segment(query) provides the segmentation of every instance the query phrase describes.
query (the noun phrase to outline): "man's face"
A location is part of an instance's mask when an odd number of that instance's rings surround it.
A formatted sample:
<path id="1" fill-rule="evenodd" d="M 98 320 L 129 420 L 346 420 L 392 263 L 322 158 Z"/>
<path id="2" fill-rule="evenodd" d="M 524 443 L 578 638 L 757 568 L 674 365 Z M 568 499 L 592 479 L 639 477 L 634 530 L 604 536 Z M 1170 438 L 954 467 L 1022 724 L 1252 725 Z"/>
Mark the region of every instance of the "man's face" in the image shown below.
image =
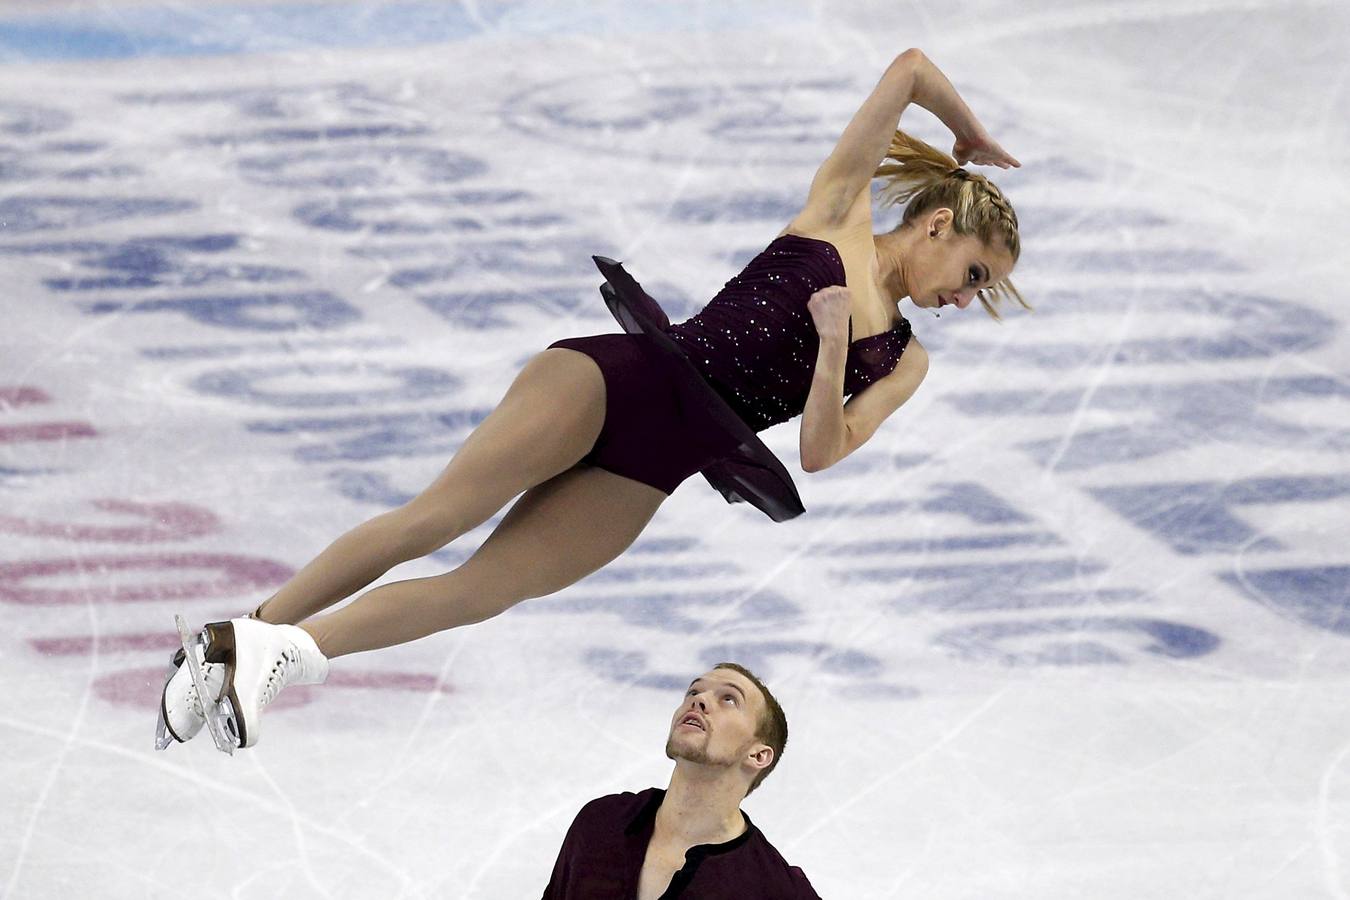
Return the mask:
<path id="1" fill-rule="evenodd" d="M 772 760 L 772 750 L 755 736 L 756 726 L 763 709 L 764 699 L 752 682 L 740 673 L 729 669 L 715 669 L 693 681 L 673 717 L 666 749 L 666 757 L 706 765 L 729 767 L 738 765 L 760 750 L 766 750 Z"/>

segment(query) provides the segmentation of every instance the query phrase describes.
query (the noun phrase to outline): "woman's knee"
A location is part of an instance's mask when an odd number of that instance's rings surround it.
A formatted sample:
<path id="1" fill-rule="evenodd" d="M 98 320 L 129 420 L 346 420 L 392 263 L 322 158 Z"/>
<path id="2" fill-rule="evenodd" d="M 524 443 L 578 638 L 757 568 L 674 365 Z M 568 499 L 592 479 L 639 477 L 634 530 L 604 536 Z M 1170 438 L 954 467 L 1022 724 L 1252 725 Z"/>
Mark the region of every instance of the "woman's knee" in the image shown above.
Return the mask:
<path id="1" fill-rule="evenodd" d="M 438 550 L 467 530 L 451 509 L 444 504 L 437 504 L 424 497 L 419 497 L 383 515 L 392 541 L 401 549 L 400 555 L 413 560 Z"/>
<path id="2" fill-rule="evenodd" d="M 454 615 L 463 619 L 464 624 L 481 622 L 497 616 L 533 596 L 517 581 L 473 563 L 472 559 L 440 577 L 444 586 L 444 595 L 449 603 L 454 606 Z"/>

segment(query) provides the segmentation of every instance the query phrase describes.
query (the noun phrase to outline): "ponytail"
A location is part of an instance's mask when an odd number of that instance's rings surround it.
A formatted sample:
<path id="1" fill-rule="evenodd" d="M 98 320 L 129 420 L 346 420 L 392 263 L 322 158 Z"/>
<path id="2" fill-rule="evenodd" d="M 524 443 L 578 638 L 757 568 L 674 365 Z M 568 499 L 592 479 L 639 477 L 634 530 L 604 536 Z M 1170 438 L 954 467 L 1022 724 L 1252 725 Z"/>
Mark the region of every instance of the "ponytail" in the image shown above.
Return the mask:
<path id="1" fill-rule="evenodd" d="M 888 182 L 879 196 L 884 205 L 898 205 L 906 202 L 925 189 L 942 181 L 954 171 L 961 171 L 955 159 L 920 139 L 913 138 L 897 128 L 891 141 L 886 158 L 876 171 L 874 177 Z"/>

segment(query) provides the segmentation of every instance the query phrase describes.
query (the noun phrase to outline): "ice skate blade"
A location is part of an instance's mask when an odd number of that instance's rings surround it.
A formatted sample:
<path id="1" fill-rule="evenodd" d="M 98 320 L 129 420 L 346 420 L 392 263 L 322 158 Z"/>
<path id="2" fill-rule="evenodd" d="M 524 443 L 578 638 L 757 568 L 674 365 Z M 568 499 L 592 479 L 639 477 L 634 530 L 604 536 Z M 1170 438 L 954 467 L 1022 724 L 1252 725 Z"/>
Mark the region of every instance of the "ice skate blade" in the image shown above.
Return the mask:
<path id="1" fill-rule="evenodd" d="M 155 748 L 158 751 L 162 751 L 175 741 L 169 733 L 161 710 L 158 714 L 157 718 Z"/>
<path id="2" fill-rule="evenodd" d="M 197 653 L 196 639 L 189 633 L 186 623 L 181 615 L 176 615 L 175 620 L 183 646 L 185 657 L 183 665 L 187 665 L 205 715 L 206 725 L 218 750 L 232 756 L 236 745 L 231 741 L 226 733 L 221 721 L 223 717 L 218 702 L 208 702 L 209 695 L 206 689 L 201 673 L 202 659 Z"/>

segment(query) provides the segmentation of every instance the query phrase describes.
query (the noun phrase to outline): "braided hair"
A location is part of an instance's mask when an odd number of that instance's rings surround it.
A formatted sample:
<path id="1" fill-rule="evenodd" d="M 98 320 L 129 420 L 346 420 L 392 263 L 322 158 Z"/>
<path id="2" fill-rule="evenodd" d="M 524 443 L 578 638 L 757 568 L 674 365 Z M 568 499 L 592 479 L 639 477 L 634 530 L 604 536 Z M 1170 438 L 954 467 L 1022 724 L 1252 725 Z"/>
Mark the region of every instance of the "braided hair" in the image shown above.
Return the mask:
<path id="1" fill-rule="evenodd" d="M 957 234 L 974 236 L 987 244 L 1004 243 L 1015 264 L 1020 255 L 1018 220 L 1013 207 L 998 187 L 981 174 L 962 169 L 951 156 L 897 129 L 884 160 L 873 176 L 888 182 L 879 195 L 883 205 L 908 203 L 899 227 L 904 227 L 931 210 L 944 207 L 953 210 L 953 229 Z M 997 306 L 1003 300 L 1012 296 L 1023 308 L 1032 309 L 1009 279 L 1005 278 L 977 294 L 986 311 L 997 320 L 1001 318 Z"/>

